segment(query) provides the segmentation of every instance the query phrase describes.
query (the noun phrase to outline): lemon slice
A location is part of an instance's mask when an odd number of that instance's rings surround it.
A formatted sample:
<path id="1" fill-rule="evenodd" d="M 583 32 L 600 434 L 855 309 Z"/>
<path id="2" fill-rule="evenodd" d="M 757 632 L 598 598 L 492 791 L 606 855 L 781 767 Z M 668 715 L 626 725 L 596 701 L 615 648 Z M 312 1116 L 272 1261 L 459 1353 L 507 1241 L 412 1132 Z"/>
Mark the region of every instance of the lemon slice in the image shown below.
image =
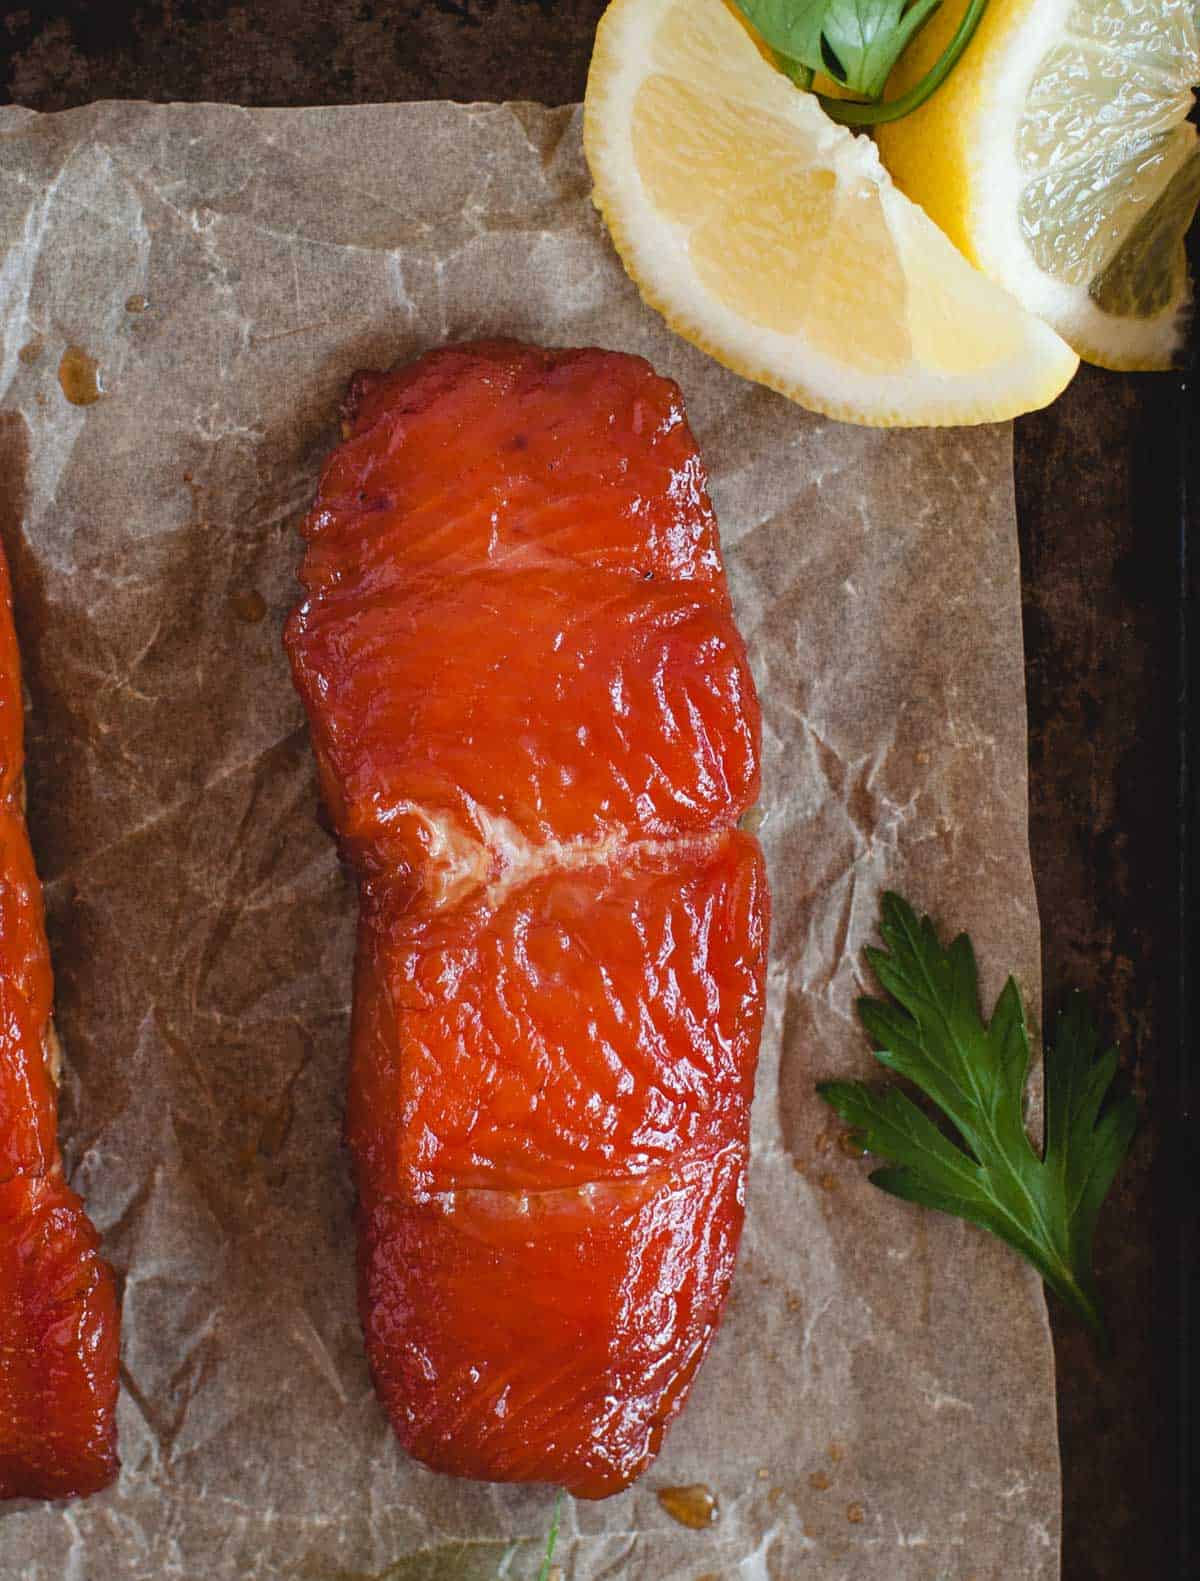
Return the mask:
<path id="1" fill-rule="evenodd" d="M 871 141 L 831 122 L 812 95 L 799 91 L 763 57 L 748 30 L 722 0 L 614 0 L 600 23 L 586 92 L 584 135 L 597 203 L 625 265 L 646 299 L 681 334 L 731 368 L 823 413 L 864 424 L 895 426 L 963 424 L 1002 419 L 1049 402 L 1071 378 L 1078 360 L 1059 337 L 971 267 L 920 210 L 895 189 Z"/>
<path id="2" fill-rule="evenodd" d="M 879 129 L 879 147 L 899 186 L 923 207 L 972 261 L 1053 326 L 1086 359 L 1115 369 L 1168 367 L 1182 343 L 1190 294 L 1183 239 L 1200 195 L 1200 155 L 1195 128 L 1186 122 L 1200 65 L 1195 0 L 991 0 L 976 36 L 944 86 L 917 113 Z M 965 9 L 966 0 L 947 0 L 896 72 L 888 91 L 902 92 L 930 64 Z"/>

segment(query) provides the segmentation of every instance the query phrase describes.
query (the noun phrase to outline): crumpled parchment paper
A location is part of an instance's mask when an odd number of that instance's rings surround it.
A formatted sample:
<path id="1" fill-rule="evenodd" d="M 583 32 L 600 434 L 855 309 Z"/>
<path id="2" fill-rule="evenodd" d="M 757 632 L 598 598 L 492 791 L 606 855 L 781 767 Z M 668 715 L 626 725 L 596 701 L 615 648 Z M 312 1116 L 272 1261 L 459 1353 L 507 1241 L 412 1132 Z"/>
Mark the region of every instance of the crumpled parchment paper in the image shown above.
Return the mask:
<path id="1" fill-rule="evenodd" d="M 457 338 L 496 334 L 635 350 L 680 382 L 710 473 L 740 623 L 750 646 L 767 719 L 761 825 L 775 894 L 770 1007 L 759 1080 L 746 1237 L 724 1328 L 659 1462 L 636 1488 L 605 1503 L 567 1505 L 558 1557 L 569 1580 L 1047 1581 L 1058 1574 L 1059 1493 L 1051 1351 L 1037 1279 L 983 1233 L 888 1199 L 868 1186 L 812 1083 L 872 1069 L 853 1011 L 881 888 L 892 885 L 976 939 L 989 997 L 1011 967 L 1037 1005 L 1038 931 L 1026 840 L 1025 716 L 1009 430 L 877 433 L 822 420 L 722 370 L 642 307 L 590 206 L 577 108 L 434 104 L 308 110 L 104 104 L 50 117 L 0 109 L 1 493 L 30 693 L 30 818 L 46 888 L 67 1072 L 62 1109 L 67 1158 L 125 1284 L 120 1483 L 83 1505 L 9 1508 L 0 1515 L 0 1575 L 34 1581 L 533 1577 L 551 1493 L 454 1482 L 419 1469 L 396 1447 L 370 1389 L 355 1316 L 348 1166 L 339 1142 L 356 898 L 317 819 L 313 762 L 278 640 L 301 548 L 293 530 L 337 431 L 337 403 L 349 375 Z M 657 1488 L 707 1482 L 722 1506 L 711 1531 L 684 1530 L 657 1504 Z M 65 400 L 57 372 L 68 345 L 97 359 L 105 394 L 86 407 Z"/>

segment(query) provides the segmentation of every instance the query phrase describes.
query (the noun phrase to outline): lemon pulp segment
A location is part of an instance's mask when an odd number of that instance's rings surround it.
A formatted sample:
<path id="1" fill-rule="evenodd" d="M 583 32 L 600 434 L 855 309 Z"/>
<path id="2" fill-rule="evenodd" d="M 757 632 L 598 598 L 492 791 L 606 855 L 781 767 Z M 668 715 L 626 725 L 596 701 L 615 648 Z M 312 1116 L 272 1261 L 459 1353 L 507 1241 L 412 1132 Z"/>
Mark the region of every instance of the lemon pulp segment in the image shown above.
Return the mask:
<path id="1" fill-rule="evenodd" d="M 945 86 L 912 116 L 880 128 L 879 147 L 898 184 L 933 216 L 971 260 L 1059 330 L 1085 357 L 1113 367 L 1165 367 L 1181 342 L 1189 295 L 1183 237 L 1196 206 L 1196 179 L 1188 173 L 1198 141 L 1187 119 L 1200 67 L 1194 0 L 991 0 L 979 31 Z M 903 92 L 932 62 L 967 1 L 948 0 L 899 69 L 890 91 Z"/>

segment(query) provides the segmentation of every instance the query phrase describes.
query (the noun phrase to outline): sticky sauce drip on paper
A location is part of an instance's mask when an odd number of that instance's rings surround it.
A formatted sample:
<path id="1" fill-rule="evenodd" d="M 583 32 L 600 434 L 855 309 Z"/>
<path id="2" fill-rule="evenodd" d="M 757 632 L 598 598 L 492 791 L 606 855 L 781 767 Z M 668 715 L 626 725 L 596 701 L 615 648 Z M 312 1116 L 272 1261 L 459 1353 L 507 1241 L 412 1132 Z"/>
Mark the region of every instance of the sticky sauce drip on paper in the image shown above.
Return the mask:
<path id="1" fill-rule="evenodd" d="M 232 606 L 238 619 L 248 624 L 257 624 L 265 618 L 267 611 L 267 604 L 261 593 L 252 589 L 237 593 L 231 598 Z"/>
<path id="2" fill-rule="evenodd" d="M 59 365 L 58 374 L 59 382 L 66 399 L 74 405 L 86 406 L 97 402 L 104 392 L 100 368 L 97 360 L 76 345 L 66 347 Z"/>
<path id="3" fill-rule="evenodd" d="M 680 1524 L 695 1530 L 707 1529 L 718 1521 L 720 1513 L 717 1497 L 707 1485 L 701 1483 L 660 1489 L 657 1493 L 658 1502 L 667 1513 Z"/>

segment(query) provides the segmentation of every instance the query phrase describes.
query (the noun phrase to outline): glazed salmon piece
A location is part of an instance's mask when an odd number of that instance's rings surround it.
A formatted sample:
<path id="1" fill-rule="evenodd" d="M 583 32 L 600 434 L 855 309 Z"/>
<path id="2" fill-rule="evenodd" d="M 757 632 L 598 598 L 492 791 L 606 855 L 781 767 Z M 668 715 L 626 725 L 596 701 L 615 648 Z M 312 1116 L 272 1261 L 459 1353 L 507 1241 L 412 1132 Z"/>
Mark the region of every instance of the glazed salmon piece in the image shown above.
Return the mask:
<path id="1" fill-rule="evenodd" d="M 757 1043 L 765 910 L 762 859 L 752 840 L 732 831 L 690 852 L 665 847 L 602 870 L 554 868 L 492 902 L 486 893 L 435 914 L 397 912 L 391 894 L 368 896 L 361 925 L 349 1131 L 357 1153 L 362 1230 L 361 1307 L 375 1379 L 404 1444 L 429 1464 L 479 1477 L 558 1481 L 587 1497 L 618 1491 L 652 1456 L 716 1328 L 740 1231 L 746 1124 Z"/>
<path id="2" fill-rule="evenodd" d="M 699 833 L 735 819 L 757 796 L 757 708 L 740 638 L 733 626 L 714 520 L 678 390 L 638 359 L 597 352 L 491 355 L 464 348 L 438 354 L 397 376 L 358 376 L 351 396 L 354 437 L 331 458 L 305 529 L 310 542 L 301 577 L 309 593 L 289 648 L 302 695 L 323 700 L 310 714 L 325 800 L 360 862 L 381 853 L 386 872 L 408 859 L 407 845 L 427 839 L 430 817 L 481 836 L 480 815 L 502 816 L 531 841 Z"/>
<path id="3" fill-rule="evenodd" d="M 58 1150 L 51 1013 L 52 984 L 40 892 L 22 812 L 23 718 L 20 674 L 7 565 L 0 550 L 0 1497 L 60 1498 L 94 1492 L 108 1484 L 117 1472 L 115 1409 L 118 1385 L 118 1314 L 113 1276 L 98 1252 L 99 1240 L 78 1197 L 64 1181 Z"/>
<path id="4" fill-rule="evenodd" d="M 403 1444 L 430 1466 L 467 1477 L 557 1482 L 593 1498 L 624 1488 L 654 1456 L 720 1321 L 741 1226 L 749 1110 L 763 1007 L 768 901 L 761 851 L 734 826 L 758 793 L 759 712 L 743 645 L 734 627 L 711 507 L 678 390 L 635 357 L 491 343 L 440 351 L 395 374 L 358 376 L 348 399 L 349 440 L 331 457 L 306 524 L 305 601 L 291 617 L 285 639 L 311 725 L 324 797 L 361 884 L 348 1123 L 359 1195 L 360 1307 L 374 1381 Z"/>
<path id="5" fill-rule="evenodd" d="M 600 1498 L 621 1491 L 650 1464 L 712 1339 L 731 1276 L 741 1225 L 745 1149 L 732 1145 L 721 1153 L 640 1178 L 520 1197 L 468 1189 L 449 1202 L 412 1203 L 390 1198 L 362 1211 L 360 1291 L 364 1330 L 377 1389 L 406 1450 L 436 1470 L 465 1477 L 561 1484 L 577 1497 Z"/>
<path id="6" fill-rule="evenodd" d="M 360 1184 L 370 1195 L 421 1199 L 466 1187 L 526 1193 L 645 1174 L 725 1149 L 741 1123 L 752 1091 L 757 1025 L 745 1012 L 758 1001 L 764 906 L 762 858 L 754 841 L 734 830 L 691 847 L 655 846 L 600 867 L 551 866 L 536 876 L 482 887 L 465 901 L 432 912 L 410 906 L 391 888 L 367 890 L 360 925 L 348 1129 L 360 1152 Z"/>

